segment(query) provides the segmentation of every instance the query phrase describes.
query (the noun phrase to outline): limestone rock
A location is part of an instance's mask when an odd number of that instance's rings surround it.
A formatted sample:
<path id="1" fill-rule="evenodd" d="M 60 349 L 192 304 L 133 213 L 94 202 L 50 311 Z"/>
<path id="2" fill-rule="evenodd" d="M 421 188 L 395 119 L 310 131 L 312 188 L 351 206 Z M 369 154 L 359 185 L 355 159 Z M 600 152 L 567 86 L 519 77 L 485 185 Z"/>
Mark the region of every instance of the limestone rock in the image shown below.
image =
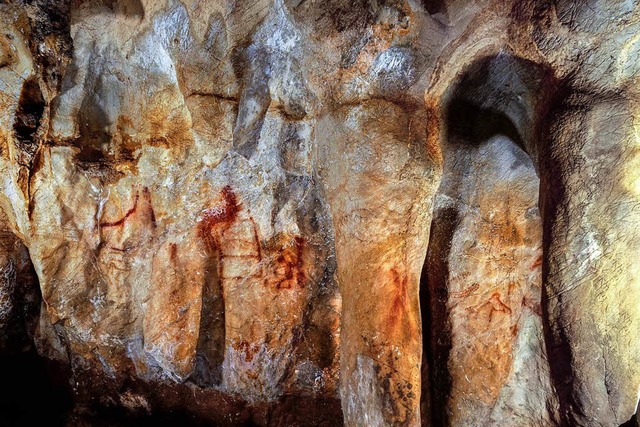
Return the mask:
<path id="1" fill-rule="evenodd" d="M 637 148 L 640 141 L 640 7 L 637 1 L 401 0 L 4 0 L 0 4 L 0 355 L 34 351 L 55 365 L 68 384 L 74 407 L 66 416 L 68 425 L 119 424 L 118 414 L 145 422 L 181 412 L 189 422 L 219 425 L 478 426 L 616 426 L 632 420 L 640 393 L 640 298 Z"/>

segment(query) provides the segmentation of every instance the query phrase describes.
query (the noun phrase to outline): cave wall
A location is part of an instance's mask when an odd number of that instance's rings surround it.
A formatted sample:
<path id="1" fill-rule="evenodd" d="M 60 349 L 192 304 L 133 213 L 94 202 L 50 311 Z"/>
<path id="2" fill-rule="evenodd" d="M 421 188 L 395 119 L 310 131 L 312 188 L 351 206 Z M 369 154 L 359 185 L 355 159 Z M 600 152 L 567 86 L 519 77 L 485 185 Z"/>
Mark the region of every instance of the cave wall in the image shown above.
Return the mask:
<path id="1" fill-rule="evenodd" d="M 69 426 L 105 417 L 105 407 L 130 419 L 180 413 L 192 421 L 217 425 L 480 426 L 618 426 L 633 418 L 640 393 L 640 273 L 636 257 L 640 231 L 638 155 L 640 140 L 640 6 L 635 0 L 436 0 L 64 0 L 0 0 L 0 153 L 0 351 L 9 354 L 34 351 L 65 373 L 74 405 Z"/>

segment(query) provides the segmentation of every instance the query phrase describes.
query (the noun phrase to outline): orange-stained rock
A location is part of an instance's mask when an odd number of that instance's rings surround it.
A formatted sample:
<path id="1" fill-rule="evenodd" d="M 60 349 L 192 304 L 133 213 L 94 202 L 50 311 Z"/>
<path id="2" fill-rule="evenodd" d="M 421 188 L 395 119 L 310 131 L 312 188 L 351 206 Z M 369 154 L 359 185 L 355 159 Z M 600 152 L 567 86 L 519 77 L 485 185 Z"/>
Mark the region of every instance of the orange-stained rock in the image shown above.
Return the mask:
<path id="1" fill-rule="evenodd" d="M 420 308 L 418 304 L 419 279 L 427 243 L 429 213 L 439 174 L 438 157 L 423 148 L 427 141 L 425 111 L 419 110 L 410 114 L 390 102 L 370 101 L 356 106 L 345 106 L 335 113 L 324 118 L 319 127 L 324 149 L 321 173 L 331 207 L 336 239 L 337 272 L 342 296 L 341 378 L 343 411 L 347 425 L 414 425 L 419 422 L 421 341 Z"/>
<path id="2" fill-rule="evenodd" d="M 74 412 L 68 424 L 122 424 L 106 416 L 114 412 L 142 422 L 181 412 L 192 422 L 217 425 L 478 426 L 621 425 L 636 413 L 640 384 L 637 237 L 640 46 L 640 10 L 635 1 L 428 0 L 59 0 L 4 0 L 0 7 L 0 352 L 27 359 L 32 348 L 56 366 L 73 396 Z"/>
<path id="3" fill-rule="evenodd" d="M 554 399 L 542 327 L 541 294 L 542 225 L 537 206 L 538 192 L 538 179 L 532 164 L 523 151 L 505 136 L 496 136 L 477 146 L 464 146 L 468 141 L 453 141 L 446 154 L 445 174 L 436 199 L 434 230 L 425 271 L 432 300 L 431 339 L 436 380 L 448 385 L 434 392 L 434 409 L 444 405 L 444 410 L 437 415 L 452 425 L 551 425 L 557 419 L 557 403 Z M 528 382 L 537 385 L 525 399 L 512 392 L 513 388 L 523 387 Z M 455 171 L 452 165 L 466 165 Z"/>

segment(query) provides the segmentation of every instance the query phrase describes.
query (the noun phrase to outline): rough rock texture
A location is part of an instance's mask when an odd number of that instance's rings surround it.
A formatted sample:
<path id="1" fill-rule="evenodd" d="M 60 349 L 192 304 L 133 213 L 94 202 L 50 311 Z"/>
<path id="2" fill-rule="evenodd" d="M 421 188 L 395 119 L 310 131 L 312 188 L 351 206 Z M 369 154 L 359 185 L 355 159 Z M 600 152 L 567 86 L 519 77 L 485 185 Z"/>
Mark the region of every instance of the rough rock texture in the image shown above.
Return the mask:
<path id="1" fill-rule="evenodd" d="M 433 366 L 438 383 L 447 384 L 447 388 L 434 391 L 434 398 L 447 407 L 447 415 L 452 425 L 503 425 L 507 420 L 510 425 L 552 425 L 550 409 L 557 412 L 557 402 L 549 402 L 554 398 L 543 339 L 540 283 L 542 259 L 541 236 L 542 232 L 541 221 L 537 206 L 538 182 L 532 163 L 523 151 L 505 136 L 497 136 L 477 147 L 456 146 L 446 157 L 445 176 L 437 193 L 430 253 L 425 269 L 438 273 L 429 276 L 431 299 L 434 362 Z M 525 405 L 519 390 L 528 390 Z"/>
<path id="2" fill-rule="evenodd" d="M 478 426 L 618 426 L 633 419 L 640 394 L 640 214 L 637 208 L 640 197 L 640 4 L 634 0 L 33 0 L 0 1 L 0 355 L 41 355 L 68 384 L 74 407 L 66 417 L 67 425 L 116 425 L 122 420 L 158 420 L 219 425 Z"/>

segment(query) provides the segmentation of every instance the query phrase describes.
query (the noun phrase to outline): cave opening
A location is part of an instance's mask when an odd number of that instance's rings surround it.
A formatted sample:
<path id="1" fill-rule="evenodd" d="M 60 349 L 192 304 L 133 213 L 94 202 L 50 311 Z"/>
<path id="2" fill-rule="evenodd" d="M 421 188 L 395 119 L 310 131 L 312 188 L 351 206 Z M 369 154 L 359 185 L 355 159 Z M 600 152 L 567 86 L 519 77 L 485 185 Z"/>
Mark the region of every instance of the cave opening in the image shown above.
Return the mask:
<path id="1" fill-rule="evenodd" d="M 533 349 L 522 345 L 523 335 L 532 331 L 542 334 L 541 302 L 542 224 L 538 203 L 539 180 L 537 170 L 538 119 L 543 112 L 550 77 L 545 68 L 503 52 L 474 62 L 446 93 L 442 113 L 444 120 L 443 141 L 444 168 L 440 187 L 436 193 L 428 248 L 420 281 L 420 300 L 423 328 L 423 390 L 422 413 L 423 425 L 463 425 L 474 422 L 489 422 L 501 405 L 517 399 L 508 393 L 518 387 L 516 366 L 528 351 L 546 357 L 545 342 L 539 339 Z M 533 373 L 549 368 L 541 364 L 527 366 Z M 548 404 L 551 397 L 541 394 L 542 407 Z M 552 394 L 552 385 L 547 381 L 548 393 Z"/>

